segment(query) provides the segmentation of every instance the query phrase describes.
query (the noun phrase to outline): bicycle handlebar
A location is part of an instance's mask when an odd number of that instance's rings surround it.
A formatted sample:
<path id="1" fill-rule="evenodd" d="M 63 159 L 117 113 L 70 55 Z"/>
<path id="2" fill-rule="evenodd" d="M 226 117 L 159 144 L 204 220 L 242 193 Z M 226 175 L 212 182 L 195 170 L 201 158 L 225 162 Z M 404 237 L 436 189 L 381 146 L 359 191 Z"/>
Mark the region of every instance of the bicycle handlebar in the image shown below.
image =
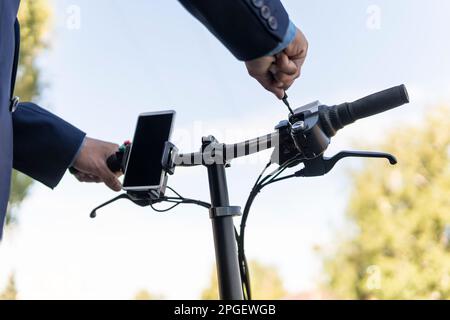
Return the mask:
<path id="1" fill-rule="evenodd" d="M 322 112 L 321 116 L 322 124 L 326 132 L 330 136 L 334 136 L 338 130 L 358 120 L 372 116 L 401 106 L 409 102 L 409 96 L 405 85 L 400 85 L 368 96 L 353 102 L 334 106 Z"/>
<path id="2" fill-rule="evenodd" d="M 231 144 L 216 143 L 212 144 L 206 149 L 203 151 L 176 155 L 174 161 L 176 166 L 185 167 L 197 166 L 205 164 L 209 160 L 208 157 L 215 155 L 215 162 L 219 158 L 225 161 L 227 161 L 243 157 L 273 148 L 278 144 L 279 138 L 279 132 L 274 132 L 272 133 L 239 143 Z"/>
<path id="3" fill-rule="evenodd" d="M 303 153 L 306 158 L 310 158 L 308 152 L 314 157 L 320 156 L 328 146 L 330 138 L 335 135 L 337 131 L 358 120 L 381 113 L 400 106 L 409 102 L 409 97 L 405 85 L 401 85 L 368 96 L 353 102 L 332 106 L 322 105 L 315 109 L 300 109 L 291 117 L 290 122 L 284 121 L 277 126 L 277 132 L 235 144 L 227 144 L 219 143 L 212 137 L 208 137 L 211 143 L 206 143 L 207 146 L 198 152 L 182 154 L 173 154 L 174 166 L 195 166 L 213 163 L 219 159 L 225 162 L 279 146 L 284 144 L 283 154 L 287 157 L 298 152 Z M 108 160 L 108 165 L 113 171 L 117 171 L 118 163 L 122 159 L 117 156 Z"/>
<path id="4" fill-rule="evenodd" d="M 409 102 L 409 97 L 405 85 L 401 85 L 368 96 L 351 103 L 346 103 L 330 107 L 326 106 L 320 106 L 318 111 L 319 119 L 317 123 L 321 128 L 328 138 L 334 136 L 338 130 L 358 120 L 387 111 L 405 104 Z M 177 155 L 177 166 L 193 166 L 205 164 L 211 156 L 215 156 L 215 160 L 220 159 L 227 161 L 252 154 L 275 147 L 280 143 L 287 143 L 283 138 L 284 135 L 278 131 L 274 133 L 250 140 L 235 144 L 231 144 L 213 143 L 209 145 L 209 149 L 205 149 L 199 152 Z M 294 125 L 287 125 L 287 121 L 283 126 L 292 132 Z M 326 148 L 329 142 L 325 141 L 321 148 Z M 311 140 L 311 143 L 317 143 L 317 140 Z M 304 110 L 299 113 L 306 112 Z"/>

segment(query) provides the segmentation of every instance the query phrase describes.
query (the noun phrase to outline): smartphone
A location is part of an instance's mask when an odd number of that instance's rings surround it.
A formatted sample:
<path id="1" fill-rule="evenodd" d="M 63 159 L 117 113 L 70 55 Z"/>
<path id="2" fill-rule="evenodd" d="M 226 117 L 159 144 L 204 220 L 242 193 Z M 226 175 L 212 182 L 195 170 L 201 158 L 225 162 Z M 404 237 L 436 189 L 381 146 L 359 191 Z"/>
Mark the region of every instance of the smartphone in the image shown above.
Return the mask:
<path id="1" fill-rule="evenodd" d="M 162 166 L 162 159 L 166 142 L 169 141 L 172 133 L 173 124 L 175 117 L 175 110 L 147 113 L 139 115 L 132 144 L 126 164 L 123 185 L 123 189 L 127 191 L 139 191 L 160 190 L 163 186 L 165 179 L 165 173 Z"/>

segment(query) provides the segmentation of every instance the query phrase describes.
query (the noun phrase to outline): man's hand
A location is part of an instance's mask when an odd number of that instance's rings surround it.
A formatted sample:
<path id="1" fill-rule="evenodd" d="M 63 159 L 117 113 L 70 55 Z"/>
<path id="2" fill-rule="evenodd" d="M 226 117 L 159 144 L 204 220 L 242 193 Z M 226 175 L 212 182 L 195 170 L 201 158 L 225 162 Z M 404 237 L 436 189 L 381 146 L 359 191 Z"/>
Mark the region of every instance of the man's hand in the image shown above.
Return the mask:
<path id="1" fill-rule="evenodd" d="M 267 90 L 275 94 L 280 99 L 282 99 L 286 91 L 295 81 L 300 76 L 302 67 L 306 58 L 308 50 L 308 42 L 303 33 L 298 28 L 293 41 L 281 52 L 275 56 L 267 56 L 246 62 L 246 64 L 249 74 L 259 82 Z"/>
<path id="2" fill-rule="evenodd" d="M 103 182 L 110 188 L 115 191 L 121 191 L 121 183 L 117 178 L 118 174 L 111 173 L 105 161 L 118 150 L 119 146 L 115 144 L 101 141 L 86 137 L 82 147 L 74 163 L 74 168 L 78 170 L 79 172 L 75 174 L 77 179 L 82 182 L 92 182 L 99 183 Z"/>
<path id="3" fill-rule="evenodd" d="M 276 58 L 272 56 L 265 56 L 260 58 L 246 62 L 246 65 L 249 75 L 254 78 L 267 90 L 273 93 L 280 99 L 282 99 L 284 95 L 283 84 L 275 80 L 274 76 L 271 72 L 271 68 L 276 62 Z"/>

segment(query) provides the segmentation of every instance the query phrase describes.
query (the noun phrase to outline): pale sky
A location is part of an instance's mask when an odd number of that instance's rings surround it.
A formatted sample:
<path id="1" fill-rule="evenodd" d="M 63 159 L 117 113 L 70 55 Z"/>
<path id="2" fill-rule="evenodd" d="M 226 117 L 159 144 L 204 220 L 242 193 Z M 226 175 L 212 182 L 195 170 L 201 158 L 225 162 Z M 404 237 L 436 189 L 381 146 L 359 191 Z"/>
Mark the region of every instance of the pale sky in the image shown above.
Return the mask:
<path id="1" fill-rule="evenodd" d="M 117 0 L 54 0 L 54 17 L 50 50 L 40 58 L 46 88 L 40 103 L 97 138 L 120 142 L 132 137 L 137 115 L 142 112 L 175 109 L 177 113 L 174 139 L 183 151 L 198 150 L 202 135 L 213 134 L 223 142 L 235 142 L 269 132 L 286 114 L 285 107 L 249 77 L 242 63 L 235 60 L 231 54 L 175 1 Z M 79 184 L 68 174 L 53 192 L 37 183 L 22 207 L 19 227 L 7 232 L 0 248 L 0 289 L 12 271 L 16 273 L 20 299 L 130 299 L 140 288 L 170 298 L 196 299 L 208 283 L 214 259 L 212 235 L 208 214 L 204 209 L 190 206 L 180 207 L 167 214 L 153 213 L 150 208 L 138 208 L 127 202 L 117 203 L 101 211 L 96 221 L 89 218 L 90 209 L 115 195 L 102 186 Z M 450 2 L 446 0 L 346 1 L 309 1 L 285 0 L 285 5 L 294 21 L 306 34 L 310 43 L 310 53 L 301 78 L 289 92 L 291 103 L 296 107 L 317 100 L 330 104 L 353 100 L 370 93 L 403 83 L 409 88 L 412 102 L 409 106 L 360 122 L 336 137 L 328 154 L 360 144 L 381 140 L 386 130 L 400 124 L 418 124 L 427 107 L 450 102 L 450 44 L 448 40 Z M 295 293 L 315 288 L 321 276 L 321 259 L 314 251 L 314 246 L 331 247 L 345 231 L 345 208 L 350 187 L 348 171 L 362 164 L 360 160 L 337 166 L 334 172 L 323 178 L 285 182 L 264 191 L 256 200 L 248 224 L 247 257 L 277 266 L 288 290 Z M 270 155 L 265 153 L 234 164 L 228 171 L 231 203 L 243 206 L 251 186 Z M 168 183 L 187 197 L 209 201 L 205 168 L 179 169 Z M 71 4 L 81 9 L 81 28 L 72 30 L 67 26 Z M 380 20 L 374 25 L 371 14 L 378 11 Z"/>

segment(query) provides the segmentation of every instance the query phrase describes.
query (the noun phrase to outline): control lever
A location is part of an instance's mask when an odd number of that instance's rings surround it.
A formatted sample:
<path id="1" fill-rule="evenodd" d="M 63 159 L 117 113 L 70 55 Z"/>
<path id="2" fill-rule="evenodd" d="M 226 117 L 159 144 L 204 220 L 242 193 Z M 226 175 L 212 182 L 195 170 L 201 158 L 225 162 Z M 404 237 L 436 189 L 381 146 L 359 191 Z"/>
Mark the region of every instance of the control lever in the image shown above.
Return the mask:
<path id="1" fill-rule="evenodd" d="M 124 199 L 128 200 L 139 206 L 144 207 L 160 202 L 162 198 L 156 194 L 149 193 L 145 192 L 137 192 L 133 193 L 129 192 L 128 193 L 124 193 L 106 202 L 92 210 L 90 214 L 90 218 L 96 218 L 98 210 L 110 204 L 119 200 Z"/>
<path id="2" fill-rule="evenodd" d="M 322 176 L 330 172 L 339 161 L 345 158 L 353 157 L 366 158 L 383 158 L 388 160 L 392 166 L 398 163 L 396 158 L 392 155 L 387 153 L 376 152 L 354 151 L 343 151 L 330 158 L 320 157 L 315 159 L 303 161 L 305 167 L 301 170 L 294 174 L 298 177 L 313 177 Z"/>

